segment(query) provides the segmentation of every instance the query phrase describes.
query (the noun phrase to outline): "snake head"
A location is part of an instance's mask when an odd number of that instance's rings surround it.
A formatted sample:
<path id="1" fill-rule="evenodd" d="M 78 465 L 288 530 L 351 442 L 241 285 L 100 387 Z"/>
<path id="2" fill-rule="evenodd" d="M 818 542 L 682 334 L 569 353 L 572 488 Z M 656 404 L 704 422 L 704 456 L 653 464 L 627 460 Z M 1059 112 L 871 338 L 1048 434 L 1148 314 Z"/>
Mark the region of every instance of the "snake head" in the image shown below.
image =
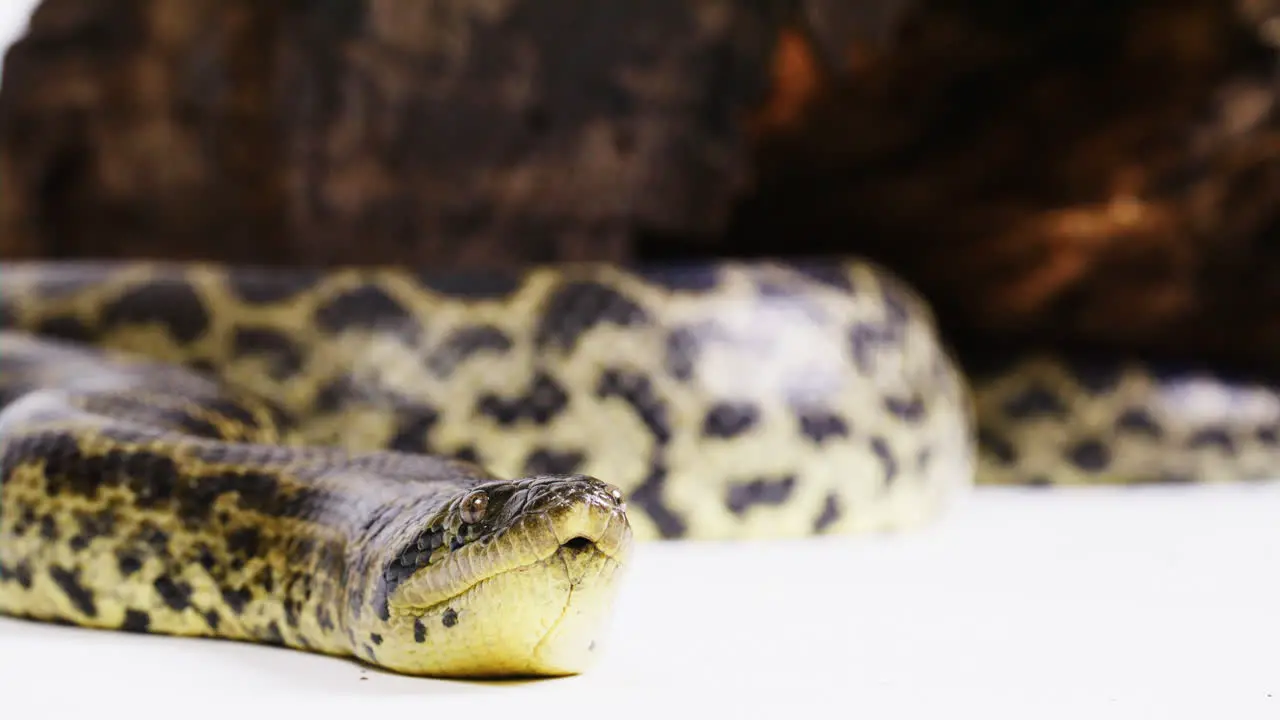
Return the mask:
<path id="1" fill-rule="evenodd" d="M 627 563 L 633 541 L 621 491 L 593 477 L 574 475 L 483 482 L 449 499 L 416 532 L 404 534 L 383 566 L 376 593 L 385 603 L 382 622 L 390 627 L 380 636 L 401 638 L 393 659 L 388 643 L 378 650 L 378 662 L 411 673 L 476 676 L 572 674 L 589 666 L 611 608 L 620 569 Z"/>

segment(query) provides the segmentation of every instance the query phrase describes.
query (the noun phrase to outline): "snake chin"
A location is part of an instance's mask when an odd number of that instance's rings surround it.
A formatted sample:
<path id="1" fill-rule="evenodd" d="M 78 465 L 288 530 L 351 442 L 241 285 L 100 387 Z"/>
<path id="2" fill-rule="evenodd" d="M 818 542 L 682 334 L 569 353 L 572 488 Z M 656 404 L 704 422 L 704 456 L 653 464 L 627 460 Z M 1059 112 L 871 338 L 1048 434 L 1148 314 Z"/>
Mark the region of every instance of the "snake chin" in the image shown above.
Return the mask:
<path id="1" fill-rule="evenodd" d="M 379 647 L 378 661 L 406 673 L 458 677 L 550 676 L 576 674 L 588 668 L 599 654 L 623 572 L 633 547 L 632 531 L 618 493 L 612 487 L 592 478 L 542 478 L 480 487 L 489 501 L 487 524 L 496 527 L 455 549 L 443 549 L 425 566 L 406 579 L 387 598 L 392 632 L 382 634 L 404 639 L 393 647 Z M 476 497 L 474 490 L 461 500 Z"/>

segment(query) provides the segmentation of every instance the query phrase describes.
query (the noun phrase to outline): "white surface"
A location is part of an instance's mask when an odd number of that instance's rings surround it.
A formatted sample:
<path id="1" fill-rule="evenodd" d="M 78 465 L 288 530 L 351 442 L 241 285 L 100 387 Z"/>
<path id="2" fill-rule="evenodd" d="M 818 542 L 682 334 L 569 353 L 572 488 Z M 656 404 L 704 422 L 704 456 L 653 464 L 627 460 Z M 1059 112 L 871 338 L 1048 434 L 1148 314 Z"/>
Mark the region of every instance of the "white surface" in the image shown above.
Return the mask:
<path id="1" fill-rule="evenodd" d="M 343 660 L 228 642 L 149 637 L 0 620 L 0 696 L 9 712 L 112 708 L 132 718 L 227 719 L 286 703 L 294 718 L 415 717 L 412 713 L 467 713 L 466 717 L 603 718 L 733 717 L 750 710 L 846 718 L 1217 718 L 1280 718 L 1280 528 L 1280 485 L 1122 491 L 982 491 L 933 531 L 887 538 L 742 545 L 642 544 L 625 587 L 610 644 L 596 670 L 576 678 L 492 685 L 389 676 Z"/>
<path id="2" fill-rule="evenodd" d="M 420 680 L 383 675 L 343 660 L 223 642 L 135 636 L 0 620 L 0 697 L 5 718 L 47 718 L 82 710 L 103 717 L 153 718 L 328 717 L 575 718 L 792 717 L 1048 719 L 1280 718 L 1280 485 L 1135 491 L 981 492 L 935 531 L 893 538 L 727 546 L 642 545 L 618 609 L 617 625 L 601 666 L 581 677 L 521 684 L 485 684 Z M 34 0 L 0 0 L 0 44 L 17 35 Z"/>

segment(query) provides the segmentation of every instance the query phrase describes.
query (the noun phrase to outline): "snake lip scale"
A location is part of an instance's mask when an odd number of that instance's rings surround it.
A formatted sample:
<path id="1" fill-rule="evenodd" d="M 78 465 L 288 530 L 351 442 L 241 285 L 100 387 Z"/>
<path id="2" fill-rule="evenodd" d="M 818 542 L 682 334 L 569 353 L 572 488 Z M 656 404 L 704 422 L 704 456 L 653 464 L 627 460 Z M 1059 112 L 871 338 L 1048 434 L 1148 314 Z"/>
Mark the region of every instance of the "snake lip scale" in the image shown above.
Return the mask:
<path id="1" fill-rule="evenodd" d="M 95 628 L 240 640 L 358 659 L 395 672 L 438 677 L 554 676 L 582 672 L 598 659 L 635 541 L 787 538 L 912 530 L 935 520 L 975 483 L 1044 486 L 1266 479 L 1280 461 L 1280 394 L 1268 383 L 1131 359 L 1028 352 L 991 369 L 952 355 L 924 298 L 884 268 L 854 257 L 802 262 L 724 261 L 650 267 L 568 264 L 465 277 L 399 268 L 270 269 L 199 263 L 125 262 L 17 262 L 4 265 L 0 287 L 0 614 Z"/>

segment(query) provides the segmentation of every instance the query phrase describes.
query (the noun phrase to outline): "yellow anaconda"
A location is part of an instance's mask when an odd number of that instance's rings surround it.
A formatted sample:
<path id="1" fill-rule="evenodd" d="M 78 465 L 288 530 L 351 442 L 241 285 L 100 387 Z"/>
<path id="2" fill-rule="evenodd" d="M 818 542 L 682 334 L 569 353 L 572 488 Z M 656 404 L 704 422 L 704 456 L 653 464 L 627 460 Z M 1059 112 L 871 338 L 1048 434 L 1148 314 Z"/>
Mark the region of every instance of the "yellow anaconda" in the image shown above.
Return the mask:
<path id="1" fill-rule="evenodd" d="M 1280 396 L 1265 387 L 1123 363 L 1087 364 L 1054 357 L 1028 357 L 982 377 L 963 376 L 937 335 L 928 307 L 912 289 L 872 263 L 844 260 L 802 264 L 726 262 L 647 269 L 596 265 L 544 266 L 516 274 L 436 274 L 399 269 L 288 270 L 152 263 L 11 263 L 0 275 L 0 613 L 96 627 L 253 640 L 342 655 L 411 674 L 480 676 L 578 673 L 594 657 L 634 535 L 637 539 L 775 537 L 906 529 L 928 522 L 973 481 L 1040 484 L 1260 478 L 1272 472 L 1280 455 Z"/>

